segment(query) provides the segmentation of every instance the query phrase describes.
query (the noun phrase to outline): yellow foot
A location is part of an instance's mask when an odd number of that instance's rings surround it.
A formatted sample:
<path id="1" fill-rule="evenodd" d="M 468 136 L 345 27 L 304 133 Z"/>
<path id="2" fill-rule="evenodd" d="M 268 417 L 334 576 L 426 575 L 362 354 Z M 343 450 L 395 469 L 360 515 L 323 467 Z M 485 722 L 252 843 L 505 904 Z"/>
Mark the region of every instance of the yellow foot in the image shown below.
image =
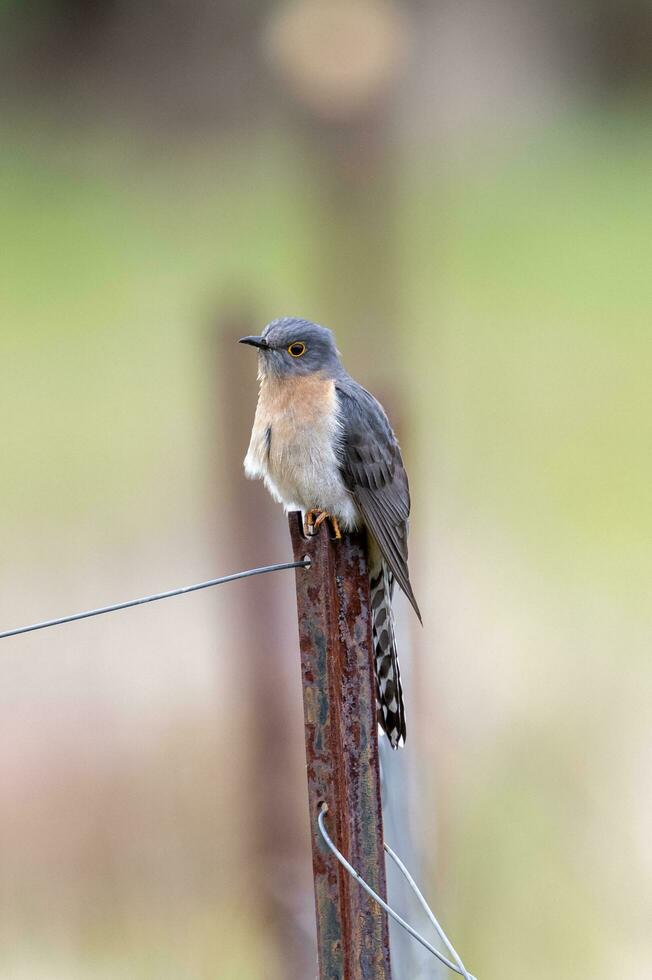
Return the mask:
<path id="1" fill-rule="evenodd" d="M 318 509 L 314 509 L 307 512 L 305 519 L 307 534 L 314 534 L 326 520 L 330 521 L 334 534 L 336 540 L 342 540 L 342 533 L 337 518 L 326 511 Z"/>

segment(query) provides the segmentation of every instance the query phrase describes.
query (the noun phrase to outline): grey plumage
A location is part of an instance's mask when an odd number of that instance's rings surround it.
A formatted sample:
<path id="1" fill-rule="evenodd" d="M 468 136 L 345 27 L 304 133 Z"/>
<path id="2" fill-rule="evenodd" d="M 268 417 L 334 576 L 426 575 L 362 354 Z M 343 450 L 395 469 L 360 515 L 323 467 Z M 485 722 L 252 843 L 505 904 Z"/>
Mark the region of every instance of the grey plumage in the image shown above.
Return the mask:
<path id="1" fill-rule="evenodd" d="M 411 603 L 420 621 L 421 614 L 409 580 L 407 539 L 409 525 L 410 501 L 409 485 L 397 439 L 380 403 L 343 370 L 335 384 L 341 409 L 343 425 L 342 452 L 342 472 L 345 484 L 354 497 L 365 523 L 375 539 L 385 560 Z"/>
<path id="2" fill-rule="evenodd" d="M 381 404 L 343 369 L 331 331 L 309 321 L 285 317 L 268 325 L 261 337 L 243 338 L 243 342 L 258 347 L 261 388 L 255 423 L 245 465 L 248 476 L 263 478 L 273 495 L 289 509 L 328 511 L 347 529 L 365 526 L 369 536 L 369 558 L 373 640 L 375 652 L 379 723 L 394 749 L 406 739 L 405 716 L 391 605 L 395 580 L 407 596 L 420 620 L 421 614 L 410 582 L 407 545 L 410 498 L 408 480 L 397 440 Z"/>

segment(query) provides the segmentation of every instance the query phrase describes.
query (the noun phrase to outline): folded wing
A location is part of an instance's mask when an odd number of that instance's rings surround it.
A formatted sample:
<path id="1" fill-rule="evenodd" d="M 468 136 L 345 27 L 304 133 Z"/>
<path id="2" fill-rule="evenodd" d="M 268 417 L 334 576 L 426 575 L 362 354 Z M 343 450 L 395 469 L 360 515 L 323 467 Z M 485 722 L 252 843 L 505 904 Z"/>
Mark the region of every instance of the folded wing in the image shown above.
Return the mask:
<path id="1" fill-rule="evenodd" d="M 353 496 L 367 526 L 377 543 L 384 559 L 421 620 L 421 614 L 409 580 L 407 539 L 410 508 L 409 486 L 398 443 L 383 409 L 374 397 L 350 378 L 337 380 L 336 386 L 342 429 L 341 452 L 341 471 L 345 485 Z"/>

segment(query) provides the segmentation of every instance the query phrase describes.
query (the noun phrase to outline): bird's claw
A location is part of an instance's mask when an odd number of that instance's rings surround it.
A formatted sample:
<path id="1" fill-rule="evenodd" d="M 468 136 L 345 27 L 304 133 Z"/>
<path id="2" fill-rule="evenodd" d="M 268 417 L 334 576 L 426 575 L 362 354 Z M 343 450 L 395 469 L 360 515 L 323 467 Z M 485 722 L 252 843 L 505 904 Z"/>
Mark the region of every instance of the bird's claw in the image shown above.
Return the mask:
<path id="1" fill-rule="evenodd" d="M 306 534 L 310 536 L 314 535 L 325 521 L 329 520 L 336 540 L 342 540 L 342 533 L 337 518 L 326 511 L 319 509 L 312 509 L 306 513 L 305 521 L 306 529 Z"/>

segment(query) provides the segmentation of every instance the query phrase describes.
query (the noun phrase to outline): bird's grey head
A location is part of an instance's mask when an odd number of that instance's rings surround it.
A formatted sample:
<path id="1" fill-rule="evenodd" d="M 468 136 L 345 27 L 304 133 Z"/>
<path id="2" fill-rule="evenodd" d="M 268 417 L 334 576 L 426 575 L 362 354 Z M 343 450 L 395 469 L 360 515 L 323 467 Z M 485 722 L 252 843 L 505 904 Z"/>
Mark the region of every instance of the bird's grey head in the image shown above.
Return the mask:
<path id="1" fill-rule="evenodd" d="M 334 378 L 341 369 L 339 357 L 332 332 L 328 329 L 305 319 L 287 317 L 272 321 L 265 328 L 261 336 L 244 337 L 239 342 L 259 348 L 259 373 L 261 377 L 271 376 L 281 378 L 298 377 L 318 373 Z"/>

